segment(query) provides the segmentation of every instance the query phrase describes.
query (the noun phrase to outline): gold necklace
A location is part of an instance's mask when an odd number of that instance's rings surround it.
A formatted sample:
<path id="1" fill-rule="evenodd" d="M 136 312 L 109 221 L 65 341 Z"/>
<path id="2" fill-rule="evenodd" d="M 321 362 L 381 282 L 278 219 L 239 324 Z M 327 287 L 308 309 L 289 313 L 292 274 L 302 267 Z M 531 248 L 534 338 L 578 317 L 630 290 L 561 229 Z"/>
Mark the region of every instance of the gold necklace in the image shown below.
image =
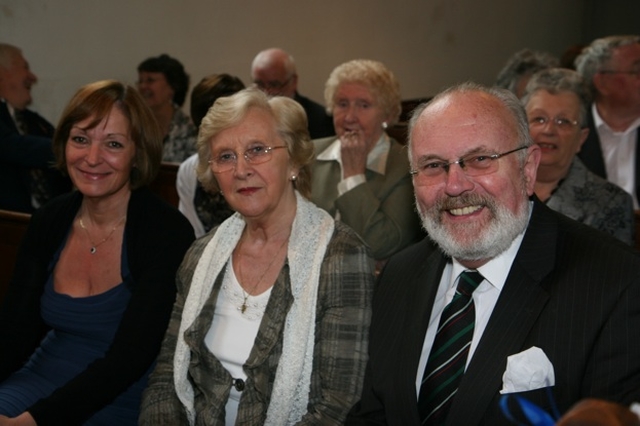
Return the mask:
<path id="1" fill-rule="evenodd" d="M 88 238 L 92 245 L 90 248 L 90 252 L 92 255 L 96 253 L 98 247 L 109 239 L 113 234 L 118 226 L 122 224 L 126 218 L 125 216 L 115 224 L 110 233 L 106 237 L 96 244 L 93 240 L 88 230 L 85 226 L 81 217 L 79 220 L 79 223 L 81 227 L 85 232 Z"/>
<path id="2" fill-rule="evenodd" d="M 239 309 L 243 315 L 247 308 L 247 302 L 249 297 L 258 287 L 269 270 L 270 270 L 285 244 L 288 240 L 288 238 L 285 238 L 271 261 L 265 270 L 260 277 L 257 283 L 253 287 L 250 292 L 245 292 L 244 288 L 241 283 L 240 285 L 243 295 L 243 302 Z M 242 274 L 240 263 L 241 263 L 239 260 L 238 265 L 238 270 L 241 281 L 244 281 Z"/>

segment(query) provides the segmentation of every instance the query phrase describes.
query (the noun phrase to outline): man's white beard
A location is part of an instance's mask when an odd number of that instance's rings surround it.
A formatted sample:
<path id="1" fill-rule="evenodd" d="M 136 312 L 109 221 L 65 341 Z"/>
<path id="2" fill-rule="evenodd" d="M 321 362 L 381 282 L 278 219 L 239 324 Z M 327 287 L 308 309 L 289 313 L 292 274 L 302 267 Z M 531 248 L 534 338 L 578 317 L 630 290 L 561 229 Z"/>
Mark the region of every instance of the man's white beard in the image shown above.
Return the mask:
<path id="1" fill-rule="evenodd" d="M 424 213 L 417 204 L 423 227 L 434 242 L 438 244 L 445 254 L 458 260 L 467 261 L 476 261 L 494 258 L 509 248 L 514 239 L 526 228 L 529 218 L 529 203 L 525 194 L 524 202 L 516 215 L 503 205 L 498 204 L 493 198 L 473 193 L 454 197 L 444 198 L 437 201 L 435 205 Z M 483 224 L 473 221 L 457 225 L 444 225 L 441 218 L 445 210 L 474 205 L 481 205 L 488 209 L 490 213 L 489 224 Z M 448 226 L 455 227 L 458 231 L 450 233 Z M 456 238 L 456 234 L 462 236 Z"/>

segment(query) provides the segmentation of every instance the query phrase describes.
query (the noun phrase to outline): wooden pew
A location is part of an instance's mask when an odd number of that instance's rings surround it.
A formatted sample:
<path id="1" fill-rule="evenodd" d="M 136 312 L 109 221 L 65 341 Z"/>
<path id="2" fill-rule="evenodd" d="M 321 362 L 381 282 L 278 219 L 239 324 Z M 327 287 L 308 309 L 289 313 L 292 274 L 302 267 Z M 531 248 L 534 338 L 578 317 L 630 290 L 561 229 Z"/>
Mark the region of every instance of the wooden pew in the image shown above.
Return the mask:
<path id="1" fill-rule="evenodd" d="M 408 123 L 411 116 L 411 112 L 419 105 L 431 99 L 430 96 L 426 98 L 419 98 L 403 100 L 401 104 L 401 112 L 398 123 L 393 126 L 389 127 L 386 131 L 389 136 L 393 138 L 399 143 L 403 145 L 407 145 L 408 129 Z"/>
<path id="2" fill-rule="evenodd" d="M 409 99 L 401 101 L 401 114 L 399 120 L 402 123 L 407 123 L 411 117 L 411 113 L 416 107 L 425 102 L 429 101 L 433 97 L 424 97 L 422 98 Z"/>
<path id="3" fill-rule="evenodd" d="M 179 167 L 179 163 L 167 162 L 163 162 L 155 179 L 148 187 L 158 196 L 177 208 L 179 201 L 179 197 L 177 192 L 176 183 L 177 172 Z"/>
<path id="4" fill-rule="evenodd" d="M 22 213 L 4 210 L 0 210 L 0 305 L 8 288 L 9 282 L 12 276 L 15 264 L 17 258 L 18 248 L 26 231 L 31 215 Z"/>

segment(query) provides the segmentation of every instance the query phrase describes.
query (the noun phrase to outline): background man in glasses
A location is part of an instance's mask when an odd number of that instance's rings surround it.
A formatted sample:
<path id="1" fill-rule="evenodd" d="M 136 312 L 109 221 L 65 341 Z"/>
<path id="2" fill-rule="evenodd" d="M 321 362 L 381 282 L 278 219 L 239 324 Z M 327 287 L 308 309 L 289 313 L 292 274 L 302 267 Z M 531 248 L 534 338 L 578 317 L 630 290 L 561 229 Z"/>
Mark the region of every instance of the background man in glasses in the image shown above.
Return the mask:
<path id="1" fill-rule="evenodd" d="M 295 99 L 304 109 L 307 115 L 309 132 L 312 139 L 316 139 L 335 135 L 333 121 L 323 106 L 301 95 L 297 91 L 298 75 L 293 57 L 283 50 L 278 48 L 269 48 L 258 53 L 251 64 L 251 78 L 255 85 L 270 96 L 284 96 Z"/>
<path id="2" fill-rule="evenodd" d="M 524 108 L 510 92 L 467 83 L 444 92 L 416 110 L 410 124 L 409 150 L 417 207 L 429 237 L 391 258 L 381 274 L 374 300 L 369 351 L 370 357 L 361 401 L 352 410 L 347 424 L 387 424 L 512 425 L 500 408 L 501 391 L 511 396 L 506 405 L 513 416 L 525 423 L 514 395 L 519 395 L 551 413 L 554 401 L 561 413 L 583 397 L 594 396 L 627 404 L 640 399 L 640 347 L 637 336 L 640 325 L 640 256 L 614 239 L 550 210 L 533 195 L 541 149 L 530 140 Z M 464 306 L 451 308 L 462 300 Z"/>
<path id="3" fill-rule="evenodd" d="M 640 150 L 638 146 L 640 121 L 640 35 L 612 36 L 595 40 L 575 59 L 576 69 L 591 86 L 594 98 L 594 102 L 588 113 L 589 135 L 578 155 L 590 170 L 623 188 L 633 196 L 635 209 L 640 208 L 638 203 L 640 187 Z"/>

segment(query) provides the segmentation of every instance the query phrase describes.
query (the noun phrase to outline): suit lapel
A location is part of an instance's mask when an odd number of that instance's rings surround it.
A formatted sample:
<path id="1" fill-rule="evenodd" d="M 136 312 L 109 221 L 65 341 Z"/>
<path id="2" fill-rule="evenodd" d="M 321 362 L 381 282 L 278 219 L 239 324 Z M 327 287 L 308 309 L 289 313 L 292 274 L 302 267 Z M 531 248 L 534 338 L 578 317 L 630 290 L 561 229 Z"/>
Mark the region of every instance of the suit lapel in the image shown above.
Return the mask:
<path id="1" fill-rule="evenodd" d="M 417 399 L 415 382 L 424 339 L 441 275 L 447 261 L 439 249 L 435 249 L 427 237 L 419 245 L 420 249 L 415 252 L 415 257 L 408 263 L 403 263 L 405 270 L 395 272 L 400 279 L 396 279 L 395 284 L 405 280 L 410 289 L 406 296 L 406 306 L 397 308 L 403 310 L 406 314 L 396 332 L 402 330 L 403 336 L 399 341 L 397 353 L 398 354 L 397 373 L 395 377 L 396 402 L 403 405 L 404 424 L 420 424 L 417 408 Z"/>
<path id="2" fill-rule="evenodd" d="M 464 376 L 453 404 L 447 424 L 475 424 L 479 423 L 502 387 L 502 376 L 506 368 L 507 357 L 527 349 L 522 347 L 530 331 L 550 297 L 541 282 L 544 277 L 550 273 L 554 266 L 557 234 L 557 221 L 544 205 L 536 201 L 530 222 L 522 243 L 483 335 Z"/>
<path id="3" fill-rule="evenodd" d="M 19 133 L 16 125 L 14 121 L 9 112 L 6 102 L 0 101 L 0 122 L 4 123 L 5 126 L 10 127 L 15 133 Z"/>
<path id="4" fill-rule="evenodd" d="M 590 171 L 606 179 L 607 179 L 606 167 L 605 166 L 604 159 L 598 133 L 595 125 L 593 116 L 590 107 L 587 118 L 588 120 L 589 133 L 586 140 L 582 146 L 579 153 L 577 154 Z"/>

